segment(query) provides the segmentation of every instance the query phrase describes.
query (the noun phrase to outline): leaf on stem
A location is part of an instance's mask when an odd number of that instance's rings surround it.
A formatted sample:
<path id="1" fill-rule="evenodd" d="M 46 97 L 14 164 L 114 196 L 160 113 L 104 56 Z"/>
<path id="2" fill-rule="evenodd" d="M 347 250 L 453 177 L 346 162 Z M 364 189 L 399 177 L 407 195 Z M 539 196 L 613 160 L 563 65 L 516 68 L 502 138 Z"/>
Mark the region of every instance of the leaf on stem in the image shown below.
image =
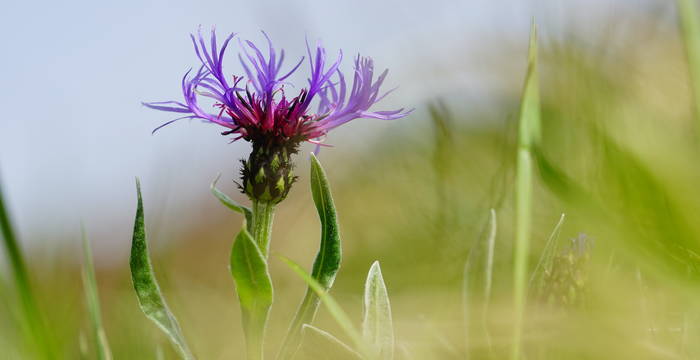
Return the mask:
<path id="1" fill-rule="evenodd" d="M 243 325 L 248 344 L 247 352 L 262 355 L 263 337 L 270 307 L 273 301 L 273 290 L 266 259 L 248 231 L 244 221 L 243 227 L 235 239 L 230 258 L 231 273 L 234 280 L 243 315 Z"/>
<path id="2" fill-rule="evenodd" d="M 147 317 L 153 321 L 169 338 L 182 358 L 188 360 L 195 359 L 186 343 L 177 320 L 168 307 L 162 294 L 154 274 L 150 259 L 146 237 L 143 205 L 139 179 L 136 180 L 138 201 L 131 249 L 130 262 L 131 275 L 133 283 L 141 309 Z"/>
<path id="3" fill-rule="evenodd" d="M 222 175 L 220 173 L 211 184 L 210 189 L 211 193 L 224 205 L 230 209 L 234 211 L 244 215 L 247 223 L 250 227 L 253 223 L 252 218 L 252 211 L 245 206 L 239 204 L 217 188 L 216 189 L 216 185 Z M 249 227 L 247 231 L 252 231 Z"/>
<path id="4" fill-rule="evenodd" d="M 310 157 L 311 166 L 310 171 L 310 181 L 312 197 L 316 207 L 321 225 L 321 237 L 319 249 L 313 264 L 311 276 L 326 290 L 330 289 L 339 270 L 342 256 L 341 242 L 335 208 L 326 174 L 316 156 L 312 153 Z M 319 301 L 318 295 L 309 287 L 291 324 L 280 351 L 278 358 L 282 359 L 291 358 L 295 353 L 301 338 L 301 328 L 303 324 L 308 324 L 312 322 L 318 309 Z"/>

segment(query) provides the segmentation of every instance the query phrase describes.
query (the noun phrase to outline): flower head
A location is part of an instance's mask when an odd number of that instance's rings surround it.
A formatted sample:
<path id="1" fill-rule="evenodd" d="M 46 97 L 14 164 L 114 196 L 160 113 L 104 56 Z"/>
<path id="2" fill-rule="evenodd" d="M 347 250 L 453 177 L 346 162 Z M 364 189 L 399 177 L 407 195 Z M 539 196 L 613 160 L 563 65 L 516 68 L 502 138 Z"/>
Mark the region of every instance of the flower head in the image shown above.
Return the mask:
<path id="1" fill-rule="evenodd" d="M 154 131 L 179 119 L 198 119 L 228 128 L 221 134 L 233 136 L 232 142 L 241 139 L 252 142 L 253 150 L 243 169 L 243 189 L 252 199 L 277 202 L 285 197 L 294 179 L 291 173 L 292 166 L 289 156 L 297 151 L 299 144 L 306 141 L 321 145 L 321 141 L 329 131 L 354 119 L 367 118 L 390 120 L 406 116 L 411 110 L 370 111 L 371 107 L 390 92 L 381 93 L 380 88 L 387 75 L 386 70 L 375 78 L 373 59 L 357 55 L 354 60 L 354 70 L 351 87 L 339 68 L 342 58 L 341 51 L 333 61 L 328 57 L 324 48 L 318 44 L 313 51 L 307 41 L 308 63 L 310 70 L 307 84 L 292 97 L 285 93 L 285 80 L 301 67 L 305 58 L 283 71 L 284 51 L 276 51 L 269 37 L 263 32 L 267 42 L 267 54 L 250 41 L 238 40 L 240 51 L 238 57 L 245 75 L 234 75 L 229 78 L 223 71 L 223 61 L 226 49 L 237 34 L 228 35 L 219 47 L 214 28 L 207 43 L 199 29 L 197 36 L 191 35 L 195 52 L 201 63 L 197 72 L 188 71 L 181 80 L 184 102 L 174 101 L 143 103 L 150 108 L 184 115 L 157 127 Z M 213 112 L 203 110 L 199 101 L 203 97 L 213 99 Z"/>

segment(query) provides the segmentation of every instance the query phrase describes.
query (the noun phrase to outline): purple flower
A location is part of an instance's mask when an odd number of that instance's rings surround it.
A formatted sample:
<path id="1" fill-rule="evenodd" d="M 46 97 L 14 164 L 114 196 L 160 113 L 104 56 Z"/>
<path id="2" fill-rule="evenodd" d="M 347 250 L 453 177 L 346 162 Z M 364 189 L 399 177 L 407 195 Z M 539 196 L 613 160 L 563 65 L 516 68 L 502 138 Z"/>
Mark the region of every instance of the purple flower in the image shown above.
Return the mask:
<path id="1" fill-rule="evenodd" d="M 199 119 L 229 128 L 222 134 L 235 136 L 233 140 L 244 139 L 252 142 L 261 141 L 281 143 L 310 141 L 315 143 L 332 129 L 352 120 L 360 118 L 371 118 L 387 120 L 398 119 L 411 112 L 403 109 L 388 111 L 370 111 L 371 107 L 390 92 L 381 93 L 380 88 L 387 74 L 387 69 L 375 79 L 373 59 L 356 55 L 352 85 L 349 89 L 344 76 L 338 68 L 342 59 L 342 51 L 333 62 L 328 57 L 324 48 L 318 44 L 313 52 L 307 41 L 308 63 L 311 71 L 307 86 L 301 89 L 295 97 L 286 97 L 284 86 L 285 80 L 302 66 L 304 58 L 283 73 L 284 50 L 277 52 L 268 36 L 263 32 L 268 44 L 267 56 L 250 41 L 239 40 L 240 52 L 238 56 L 245 75 L 227 78 L 222 68 L 225 51 L 236 34 L 229 34 L 219 48 L 214 28 L 207 43 L 199 29 L 197 37 L 190 35 L 201 65 L 195 73 L 188 71 L 182 79 L 183 102 L 172 101 L 143 103 L 147 108 L 184 114 L 156 128 L 154 132 L 164 126 L 181 119 Z M 215 111 L 211 112 L 203 110 L 198 100 L 202 97 L 213 98 Z M 311 109 L 314 98 L 319 98 L 316 110 Z"/>
<path id="2" fill-rule="evenodd" d="M 306 87 L 300 89 L 295 97 L 288 97 L 285 91 L 286 80 L 305 63 L 303 58 L 289 69 L 283 71 L 284 51 L 276 51 L 269 37 L 263 32 L 267 42 L 267 55 L 250 41 L 238 40 L 240 51 L 238 57 L 245 75 L 227 78 L 222 67 L 225 51 L 236 34 L 231 34 L 218 46 L 214 29 L 208 42 L 203 38 L 200 28 L 196 37 L 191 35 L 195 53 L 202 64 L 196 72 L 188 71 L 181 80 L 184 102 L 172 101 L 144 103 L 148 108 L 182 114 L 181 116 L 158 127 L 153 132 L 179 119 L 199 119 L 228 128 L 221 135 L 233 135 L 233 141 L 243 139 L 252 143 L 253 149 L 247 161 L 243 161 L 241 189 L 254 201 L 277 203 L 285 198 L 295 178 L 292 172 L 293 165 L 289 156 L 297 152 L 300 143 L 306 141 L 319 145 L 329 131 L 354 119 L 367 118 L 390 120 L 406 116 L 413 110 L 370 111 L 371 107 L 392 91 L 381 93 L 380 88 L 387 75 L 386 70 L 375 78 L 373 59 L 358 55 L 355 59 L 351 86 L 339 68 L 342 58 L 341 51 L 333 61 L 328 57 L 324 48 L 318 44 L 314 50 L 306 43 L 310 73 Z M 211 98 L 215 112 L 205 111 L 198 101 L 203 98 Z"/>

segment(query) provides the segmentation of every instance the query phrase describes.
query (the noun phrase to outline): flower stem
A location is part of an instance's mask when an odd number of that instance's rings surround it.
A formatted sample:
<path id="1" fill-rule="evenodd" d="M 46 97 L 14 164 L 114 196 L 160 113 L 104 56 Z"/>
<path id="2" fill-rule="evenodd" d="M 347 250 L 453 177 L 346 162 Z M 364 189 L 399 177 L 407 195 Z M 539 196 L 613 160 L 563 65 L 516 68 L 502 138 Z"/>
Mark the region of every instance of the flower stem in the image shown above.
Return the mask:
<path id="1" fill-rule="evenodd" d="M 265 257 L 267 257 L 269 253 L 269 247 L 271 236 L 272 225 L 274 216 L 275 205 L 269 202 L 255 201 L 253 203 L 253 214 L 252 235 L 254 240 Z"/>
<path id="2" fill-rule="evenodd" d="M 249 312 L 244 312 L 244 326 L 246 329 L 246 338 L 247 360 L 260 360 L 264 359 L 264 338 L 269 310 L 269 306 Z M 275 207 L 273 203 L 258 201 L 253 201 L 252 214 L 252 223 L 250 229 L 252 233 L 253 240 L 260 250 L 266 263 L 268 258 L 274 212 Z"/>

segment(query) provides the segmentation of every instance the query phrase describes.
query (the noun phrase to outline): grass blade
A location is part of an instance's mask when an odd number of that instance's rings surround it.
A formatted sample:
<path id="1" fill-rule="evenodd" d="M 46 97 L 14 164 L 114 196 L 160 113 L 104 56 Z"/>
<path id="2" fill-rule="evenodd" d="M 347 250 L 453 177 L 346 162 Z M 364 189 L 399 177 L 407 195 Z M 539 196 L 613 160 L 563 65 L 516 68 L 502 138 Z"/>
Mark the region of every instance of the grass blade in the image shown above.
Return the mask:
<path id="1" fill-rule="evenodd" d="M 326 291 L 331 288 L 341 263 L 342 251 L 336 212 L 326 174 L 317 158 L 312 152 L 310 159 L 311 163 L 310 178 L 312 197 L 316 206 L 321 224 L 321 237 L 319 250 L 314 261 L 311 275 Z M 301 336 L 302 325 L 312 323 L 318 308 L 320 299 L 316 293 L 309 287 L 290 326 L 290 328 L 281 348 L 278 358 L 284 359 L 292 357 L 298 348 Z"/>
<path id="2" fill-rule="evenodd" d="M 498 225 L 496 212 L 494 208 L 490 209 L 489 234 L 487 238 L 487 254 L 485 267 L 484 294 L 481 322 L 484 333 L 489 350 L 492 351 L 492 344 L 490 331 L 488 321 L 489 308 L 491 300 L 493 273 L 493 268 L 495 248 L 495 243 Z"/>
<path id="3" fill-rule="evenodd" d="M 82 229 L 83 255 L 84 262 L 82 276 L 88 310 L 92 325 L 92 329 L 93 340 L 96 345 L 97 355 L 97 360 L 111 360 L 112 356 L 104 329 L 102 325 L 99 297 L 92 253 L 90 243 L 85 233 L 84 229 Z"/>
<path id="4" fill-rule="evenodd" d="M 145 229 L 143 203 L 141 194 L 140 183 L 137 178 L 137 195 L 138 201 L 131 249 L 130 262 L 131 276 L 141 310 L 150 319 L 167 335 L 183 359 L 189 360 L 194 358 L 186 343 L 177 320 L 168 307 L 163 297 L 159 286 L 156 280 L 149 255 Z"/>
<path id="5" fill-rule="evenodd" d="M 320 359 L 327 358 L 329 354 L 333 354 L 333 360 L 360 360 L 364 358 L 361 355 L 331 334 L 325 331 L 308 324 L 302 325 L 303 343 L 301 350 L 302 358 L 311 359 Z"/>
<path id="6" fill-rule="evenodd" d="M 380 267 L 379 262 L 375 260 L 370 269 L 365 283 L 364 304 L 364 313 L 362 327 L 365 341 L 373 345 L 374 351 L 378 358 L 390 360 L 393 359 L 394 351 L 394 335 L 391 308 L 387 290 L 383 278 Z"/>
<path id="7" fill-rule="evenodd" d="M 348 316 L 333 297 L 328 294 L 327 290 L 310 275 L 296 263 L 285 257 L 279 256 L 294 272 L 298 274 L 319 297 L 329 311 L 332 316 L 352 341 L 356 348 L 361 353 L 366 355 L 370 353 L 367 346 L 360 333 L 355 327 Z"/>
<path id="8" fill-rule="evenodd" d="M 538 262 L 529 280 L 529 290 L 537 290 L 539 297 L 539 293 L 543 287 L 544 275 L 551 270 L 558 248 L 557 243 L 561 230 L 561 229 L 566 217 L 563 212 L 559 220 L 552 231 Z"/>
<path id="9" fill-rule="evenodd" d="M 515 214 L 516 218 L 514 260 L 514 294 L 515 316 L 513 323 L 513 338 L 512 359 L 517 360 L 522 358 L 521 350 L 526 296 L 528 259 L 530 244 L 530 232 L 532 212 L 533 172 L 533 161 L 532 148 L 539 143 L 540 135 L 539 82 L 537 68 L 537 31 L 534 22 L 531 30 L 528 59 L 528 69 L 521 104 L 518 134 L 518 143 L 515 182 Z"/>
<path id="10" fill-rule="evenodd" d="M 495 242 L 498 228 L 496 211 L 492 208 L 489 213 L 489 218 L 486 229 L 486 237 L 482 241 L 483 235 L 479 236 L 472 247 L 468 258 L 464 266 L 462 290 L 463 312 L 464 342 L 466 350 L 470 352 L 470 335 L 473 321 L 472 314 L 475 311 L 472 299 L 479 301 L 478 296 L 483 296 L 480 300 L 482 304 L 481 313 L 481 324 L 487 345 L 491 350 L 491 338 L 488 323 L 488 313 L 492 290 L 493 268 L 495 249 Z"/>
<path id="11" fill-rule="evenodd" d="M 252 211 L 248 208 L 244 206 L 239 204 L 217 188 L 216 189 L 216 185 L 219 180 L 221 176 L 220 173 L 212 183 L 211 182 L 210 189 L 211 193 L 224 205 L 230 209 L 241 214 L 245 215 L 246 223 L 251 227 L 253 222 L 253 217 Z M 248 228 L 249 233 L 252 228 Z"/>
<path id="12" fill-rule="evenodd" d="M 265 257 L 247 229 L 245 224 L 235 239 L 230 260 L 232 276 L 235 282 L 236 289 L 239 299 L 243 316 L 243 324 L 247 345 L 248 359 L 263 359 L 264 334 L 270 308 L 273 301 L 273 293 L 272 284 Z"/>
<path id="13" fill-rule="evenodd" d="M 47 359 L 52 359 L 56 358 L 54 345 L 52 341 L 42 315 L 39 310 L 36 299 L 31 287 L 30 280 L 21 247 L 20 247 L 10 220 L 9 213 L 5 205 L 2 188 L 0 186 L 0 232 L 5 250 L 9 261 L 13 279 L 19 295 L 23 320 L 21 324 L 25 329 L 35 344 L 34 348 L 41 357 Z"/>
<path id="14" fill-rule="evenodd" d="M 696 4 L 696 0 L 678 0 L 677 3 L 682 33 L 685 46 L 692 91 L 694 107 L 694 115 L 696 123 L 696 130 L 700 135 L 700 18 L 698 15 L 698 9 Z"/>

